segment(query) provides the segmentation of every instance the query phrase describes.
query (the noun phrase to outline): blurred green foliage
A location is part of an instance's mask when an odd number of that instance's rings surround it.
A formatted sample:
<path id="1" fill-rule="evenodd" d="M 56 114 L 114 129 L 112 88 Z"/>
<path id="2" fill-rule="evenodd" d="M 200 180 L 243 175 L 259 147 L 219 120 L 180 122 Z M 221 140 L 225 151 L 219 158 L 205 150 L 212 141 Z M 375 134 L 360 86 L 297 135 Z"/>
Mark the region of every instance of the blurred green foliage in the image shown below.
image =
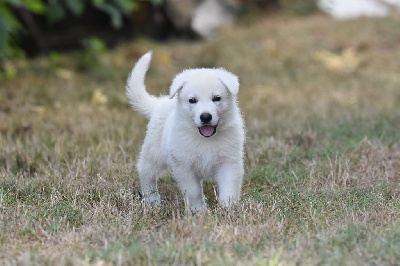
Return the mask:
<path id="1" fill-rule="evenodd" d="M 16 45 L 16 38 L 15 34 L 21 29 L 21 25 L 17 19 L 12 11 L 12 8 L 25 8 L 32 13 L 39 14 L 43 13 L 45 9 L 45 5 L 43 0 L 2 0 L 0 3 L 0 59 L 4 58 L 11 55 L 12 56 L 20 52 Z"/>
<path id="2" fill-rule="evenodd" d="M 17 43 L 17 35 L 23 27 L 16 17 L 13 11 L 19 8 L 25 9 L 34 14 L 39 14 L 45 16 L 49 25 L 63 20 L 69 12 L 76 16 L 81 16 L 89 4 L 109 15 L 113 27 L 118 28 L 122 27 L 123 16 L 129 14 L 137 7 L 139 0 L 53 0 L 47 1 L 43 0 L 0 0 L 0 59 L 4 59 L 8 57 L 12 57 L 21 53 Z M 154 4 L 161 2 L 159 0 L 153 0 Z"/>
<path id="3" fill-rule="evenodd" d="M 83 70 L 87 70 L 92 69 L 100 65 L 103 65 L 102 59 L 102 55 L 104 55 L 107 51 L 107 47 L 105 43 L 102 39 L 95 37 L 89 37 L 91 38 L 84 39 L 82 43 L 84 49 L 78 51 L 76 60 L 77 62 L 78 69 Z"/>
<path id="4" fill-rule="evenodd" d="M 14 12 L 19 9 L 24 9 L 31 13 L 41 15 L 45 17 L 49 25 L 59 22 L 66 18 L 68 13 L 77 16 L 82 16 L 87 8 L 93 7 L 107 14 L 110 18 L 111 25 L 115 28 L 119 28 L 123 26 L 123 18 L 133 12 L 138 6 L 140 1 L 149 1 L 155 6 L 161 5 L 164 0 L 0 0 L 0 60 L 20 55 L 24 52 L 19 48 L 18 41 L 18 34 L 23 31 L 23 27 Z M 317 10 L 317 0 L 252 0 L 253 3 L 266 4 L 274 4 L 279 6 L 282 10 L 296 14 L 307 15 Z"/>
<path id="5" fill-rule="evenodd" d="M 308 15 L 312 13 L 317 11 L 318 7 L 317 6 L 317 0 L 279 0 L 279 4 L 281 8 L 287 11 L 295 13 L 301 15 Z"/>

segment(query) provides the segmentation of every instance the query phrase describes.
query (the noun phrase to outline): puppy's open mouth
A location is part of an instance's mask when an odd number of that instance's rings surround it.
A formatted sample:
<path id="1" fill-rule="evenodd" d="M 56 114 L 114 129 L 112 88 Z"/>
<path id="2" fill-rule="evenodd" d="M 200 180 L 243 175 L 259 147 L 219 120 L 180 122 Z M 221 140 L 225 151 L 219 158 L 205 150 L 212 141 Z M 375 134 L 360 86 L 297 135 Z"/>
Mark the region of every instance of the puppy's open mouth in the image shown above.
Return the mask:
<path id="1" fill-rule="evenodd" d="M 213 126 L 207 125 L 205 126 L 199 127 L 198 130 L 199 128 L 199 132 L 202 136 L 206 137 L 210 137 L 213 136 L 216 132 L 216 130 L 217 126 Z"/>

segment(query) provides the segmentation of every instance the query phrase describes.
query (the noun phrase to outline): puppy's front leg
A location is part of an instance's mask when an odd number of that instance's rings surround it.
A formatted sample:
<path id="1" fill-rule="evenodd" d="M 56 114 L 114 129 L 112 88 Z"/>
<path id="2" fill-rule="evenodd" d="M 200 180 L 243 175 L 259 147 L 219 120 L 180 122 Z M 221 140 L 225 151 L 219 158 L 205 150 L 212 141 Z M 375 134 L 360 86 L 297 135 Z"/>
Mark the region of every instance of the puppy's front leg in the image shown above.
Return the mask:
<path id="1" fill-rule="evenodd" d="M 240 198 L 241 189 L 243 176 L 244 172 L 243 165 L 242 163 L 224 163 L 219 169 L 216 177 L 216 181 L 218 185 L 219 193 L 219 201 L 222 206 L 228 207 L 232 205 L 237 202 Z"/>
<path id="2" fill-rule="evenodd" d="M 179 187 L 185 200 L 189 204 L 191 211 L 199 211 L 203 212 L 205 206 L 202 183 L 200 179 L 196 177 L 192 170 L 185 167 L 174 167 L 172 170 Z"/>

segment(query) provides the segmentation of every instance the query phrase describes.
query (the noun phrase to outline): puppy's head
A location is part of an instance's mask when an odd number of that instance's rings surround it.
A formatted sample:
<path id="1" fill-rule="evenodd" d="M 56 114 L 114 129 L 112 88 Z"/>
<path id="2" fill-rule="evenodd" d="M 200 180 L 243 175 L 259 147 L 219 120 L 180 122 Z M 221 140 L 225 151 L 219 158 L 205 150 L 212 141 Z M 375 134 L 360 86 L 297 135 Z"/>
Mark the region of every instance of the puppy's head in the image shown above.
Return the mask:
<path id="1" fill-rule="evenodd" d="M 229 112 L 229 109 L 234 101 L 239 89 L 239 84 L 238 77 L 231 73 L 223 69 L 189 69 L 177 75 L 173 81 L 170 88 L 169 98 L 178 97 L 178 104 L 184 114 L 192 119 L 194 124 L 198 129 L 200 134 L 205 137 L 211 137 L 217 132 L 217 128 L 224 113 Z"/>

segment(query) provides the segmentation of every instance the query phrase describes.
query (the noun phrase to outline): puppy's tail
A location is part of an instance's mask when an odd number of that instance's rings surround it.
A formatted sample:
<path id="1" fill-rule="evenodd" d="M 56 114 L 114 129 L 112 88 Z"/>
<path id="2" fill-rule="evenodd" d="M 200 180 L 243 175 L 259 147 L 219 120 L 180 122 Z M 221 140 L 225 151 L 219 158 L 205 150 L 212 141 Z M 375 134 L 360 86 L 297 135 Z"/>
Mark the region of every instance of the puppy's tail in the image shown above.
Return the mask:
<path id="1" fill-rule="evenodd" d="M 141 113 L 147 117 L 150 118 L 152 112 L 154 108 L 157 104 L 158 100 L 155 96 L 150 95 L 146 90 L 144 82 L 145 77 L 147 70 L 148 70 L 152 55 L 152 52 L 148 52 L 140 58 L 133 68 L 127 80 L 126 89 L 126 94 L 129 98 L 129 102 L 133 108 Z"/>

